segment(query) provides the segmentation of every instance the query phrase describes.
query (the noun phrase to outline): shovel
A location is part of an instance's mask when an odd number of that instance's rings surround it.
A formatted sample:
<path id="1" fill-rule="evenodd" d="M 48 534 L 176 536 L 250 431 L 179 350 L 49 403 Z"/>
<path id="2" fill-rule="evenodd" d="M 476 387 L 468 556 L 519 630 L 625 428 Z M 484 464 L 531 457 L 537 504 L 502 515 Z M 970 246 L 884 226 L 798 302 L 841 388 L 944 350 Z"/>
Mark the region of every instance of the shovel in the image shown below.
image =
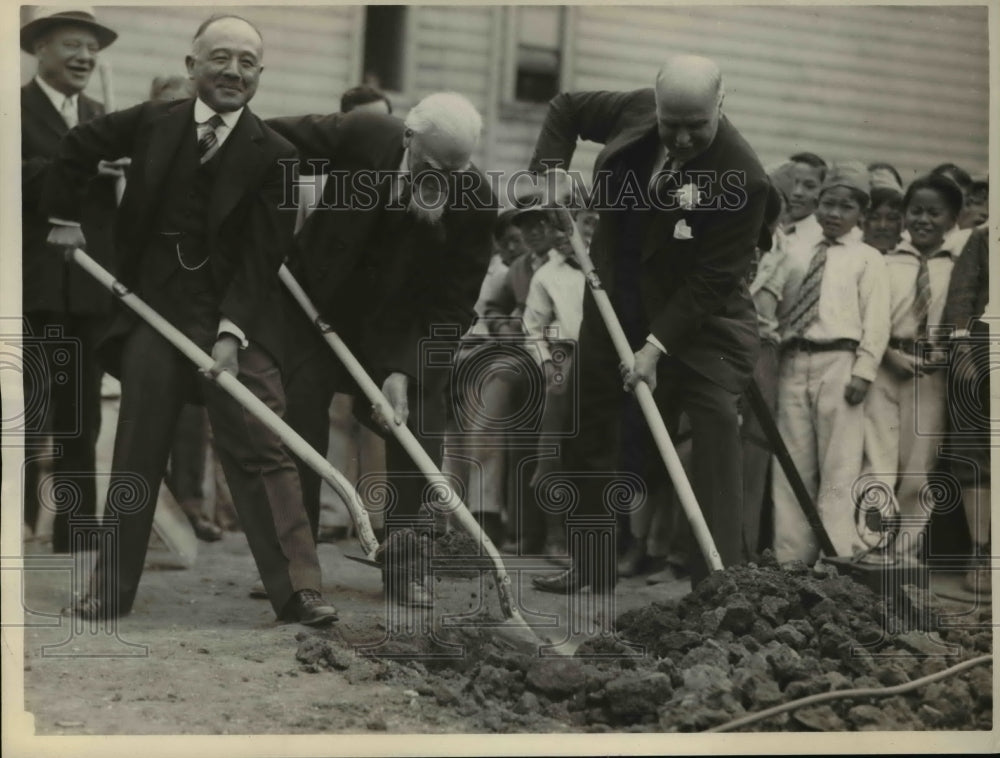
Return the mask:
<path id="1" fill-rule="evenodd" d="M 703 556 L 711 571 L 723 570 L 722 562 L 708 527 L 664 422 L 655 403 L 650 387 L 644 382 L 639 382 L 633 390 L 673 484 L 678 498 L 686 515 Z M 564 215 L 567 223 L 563 229 L 568 229 L 572 248 L 622 363 L 631 371 L 634 364 L 634 354 L 577 228 L 576 224 L 568 210 L 561 208 L 557 212 Z"/>
<path id="2" fill-rule="evenodd" d="M 522 641 L 537 645 L 538 640 L 517 609 L 512 598 L 511 581 L 499 552 L 450 485 L 448 481 L 407 426 L 390 423 L 388 428 L 441 497 L 444 509 L 455 516 L 463 528 L 478 542 L 482 544 L 493 565 L 499 600 L 507 629 Z M 283 264 L 278 275 L 310 320 L 314 322 L 325 340 L 373 406 L 387 419 L 393 418 L 393 409 L 382 392 L 332 327 L 322 319 L 313 303 L 288 269 Z M 369 561 L 356 559 L 364 564 Z"/>
<path id="3" fill-rule="evenodd" d="M 346 478 L 262 401 L 243 385 L 235 375 L 225 371 L 215 376 L 208 373 L 214 364 L 213 359 L 193 342 L 115 278 L 81 249 L 75 247 L 68 254 L 71 259 L 110 291 L 117 298 L 151 326 L 241 405 L 274 432 L 290 450 L 303 460 L 337 491 L 347 506 L 358 533 L 359 540 L 369 560 L 373 560 L 378 545 L 364 505 L 353 486 Z"/>

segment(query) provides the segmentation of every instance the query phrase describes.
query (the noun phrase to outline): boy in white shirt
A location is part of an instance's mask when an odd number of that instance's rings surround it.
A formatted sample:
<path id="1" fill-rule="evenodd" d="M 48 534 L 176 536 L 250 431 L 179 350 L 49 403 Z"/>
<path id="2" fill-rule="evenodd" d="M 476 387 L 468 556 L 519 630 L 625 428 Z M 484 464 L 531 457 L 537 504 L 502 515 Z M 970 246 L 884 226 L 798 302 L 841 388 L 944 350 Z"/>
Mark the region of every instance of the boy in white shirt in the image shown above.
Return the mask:
<path id="1" fill-rule="evenodd" d="M 900 513 L 900 530 L 895 542 L 895 557 L 911 562 L 922 553 L 918 542 L 935 504 L 928 499 L 928 473 L 936 467 L 938 446 L 944 443 L 947 430 L 947 371 L 939 370 L 940 362 L 927 365 L 925 351 L 941 323 L 952 270 L 970 232 L 949 233 L 962 210 L 963 196 L 960 188 L 948 177 L 932 174 L 913 181 L 903 199 L 904 222 L 909 235 L 884 258 L 887 266 L 891 325 L 890 340 L 865 406 L 865 472 L 895 491 Z"/>
<path id="2" fill-rule="evenodd" d="M 786 254 L 787 277 L 778 311 L 782 355 L 779 374 L 777 426 L 839 555 L 850 555 L 863 547 L 855 525 L 852 489 L 861 472 L 864 435 L 864 398 L 876 373 L 889 337 L 889 303 L 886 265 L 878 251 L 858 240 L 857 227 L 869 204 L 869 181 L 865 167 L 843 166 L 830 171 L 821 189 L 816 217 L 824 235 L 810 251 L 793 245 Z M 780 466 L 773 465 L 774 547 L 778 559 L 814 562 L 818 556 L 818 543 Z"/>

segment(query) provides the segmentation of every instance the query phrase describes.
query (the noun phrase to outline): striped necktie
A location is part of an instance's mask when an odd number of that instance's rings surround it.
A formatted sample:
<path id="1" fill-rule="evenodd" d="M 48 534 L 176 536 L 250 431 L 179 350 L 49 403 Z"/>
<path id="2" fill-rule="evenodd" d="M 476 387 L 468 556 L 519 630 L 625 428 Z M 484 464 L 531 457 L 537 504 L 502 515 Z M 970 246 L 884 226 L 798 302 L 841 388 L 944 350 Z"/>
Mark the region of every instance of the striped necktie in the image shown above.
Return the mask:
<path id="1" fill-rule="evenodd" d="M 201 164 L 207 162 L 214 154 L 218 150 L 219 142 L 216 130 L 225 123 L 219 114 L 215 114 L 208 120 L 198 125 L 199 140 L 198 143 L 198 150 Z"/>
<path id="2" fill-rule="evenodd" d="M 817 244 L 805 276 L 800 287 L 798 295 L 788 314 L 787 321 L 791 335 L 802 335 L 818 316 L 821 286 L 827 257 L 827 251 L 833 242 L 825 238 Z"/>
<path id="3" fill-rule="evenodd" d="M 919 264 L 918 272 L 916 280 L 916 292 L 912 306 L 912 310 L 918 324 L 918 337 L 925 337 L 927 333 L 927 320 L 931 299 L 931 291 L 928 262 L 931 258 L 943 257 L 951 255 L 948 250 L 941 249 L 929 255 L 924 255 L 914 252 Z"/>

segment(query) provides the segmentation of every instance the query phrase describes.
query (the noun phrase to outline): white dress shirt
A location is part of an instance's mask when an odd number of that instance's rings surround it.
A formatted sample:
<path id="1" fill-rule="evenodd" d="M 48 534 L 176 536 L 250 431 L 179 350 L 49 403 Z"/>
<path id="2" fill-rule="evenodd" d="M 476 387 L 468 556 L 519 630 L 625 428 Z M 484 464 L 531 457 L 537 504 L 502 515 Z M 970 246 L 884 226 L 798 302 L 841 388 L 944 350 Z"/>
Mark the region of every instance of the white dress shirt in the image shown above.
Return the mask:
<path id="1" fill-rule="evenodd" d="M 563 255 L 555 250 L 549 250 L 547 262 L 537 269 L 532 277 L 525 305 L 523 320 L 526 333 L 530 341 L 539 347 L 534 356 L 540 364 L 552 359 L 549 340 L 578 341 L 582 320 L 583 300 L 586 281 L 583 272 L 578 268 L 568 263 Z"/>
<path id="2" fill-rule="evenodd" d="M 792 250 L 797 249 L 811 252 L 824 236 L 822 228 L 814 213 L 806 217 L 790 223 L 784 230 L 785 249 Z M 842 238 L 846 241 L 859 242 L 863 239 L 863 229 L 855 227 Z"/>
<path id="3" fill-rule="evenodd" d="M 896 249 L 884 255 L 889 277 L 891 325 L 891 337 L 903 339 L 916 339 L 921 336 L 919 323 L 913 310 L 913 305 L 916 298 L 916 287 L 922 254 L 913 247 L 912 242 L 899 243 Z M 931 296 L 926 317 L 929 331 L 940 324 L 947 297 L 952 269 L 964 246 L 967 235 L 953 235 L 945 239 L 939 251 L 944 251 L 948 254 L 927 260 L 927 265 Z"/>
<path id="4" fill-rule="evenodd" d="M 881 253 L 865 243 L 853 239 L 853 230 L 840 238 L 828 248 L 821 285 L 817 316 L 801 336 L 810 342 L 827 343 L 841 339 L 853 339 L 859 343 L 852 374 L 870 381 L 874 379 L 889 338 L 889 284 L 888 269 Z M 787 278 L 777 312 L 783 342 L 795 336 L 789 328 L 788 316 L 795 302 L 815 251 L 799 245 L 791 247 L 784 258 Z"/>
<path id="5" fill-rule="evenodd" d="M 52 103 L 57 112 L 63 115 L 68 107 L 78 116 L 78 92 L 71 95 L 66 95 L 60 92 L 44 81 L 41 77 L 36 75 L 33 79 Z"/>

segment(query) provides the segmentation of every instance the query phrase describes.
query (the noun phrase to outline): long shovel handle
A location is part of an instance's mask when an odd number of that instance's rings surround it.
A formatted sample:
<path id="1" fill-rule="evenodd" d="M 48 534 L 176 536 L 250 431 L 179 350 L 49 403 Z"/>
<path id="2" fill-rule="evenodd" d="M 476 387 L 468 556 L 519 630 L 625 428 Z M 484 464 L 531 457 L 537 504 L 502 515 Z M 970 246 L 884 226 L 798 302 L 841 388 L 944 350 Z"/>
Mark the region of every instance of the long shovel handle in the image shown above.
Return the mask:
<path id="1" fill-rule="evenodd" d="M 706 562 L 712 570 L 723 570 L 720 556 L 691 486 L 652 394 L 650 387 L 644 382 L 639 382 L 633 390 L 674 486 L 676 492 Z M 572 247 L 620 359 L 630 371 L 634 364 L 634 354 L 608 296 L 601 282 L 574 220 L 566 209 L 560 209 L 567 219 Z"/>
<path id="2" fill-rule="evenodd" d="M 498 550 L 450 485 L 448 481 L 406 425 L 389 424 L 390 431 L 434 488 L 435 494 L 448 512 L 454 515 L 462 526 L 473 538 L 481 543 L 493 564 L 500 604 L 505 617 L 520 623 L 524 623 L 513 601 L 510 579 Z M 383 418 L 392 419 L 394 412 L 388 400 L 347 346 L 329 324 L 322 319 L 315 306 L 289 270 L 283 265 L 278 273 L 280 278 L 310 320 L 314 322 L 325 340 L 370 402 L 381 411 Z"/>
<path id="3" fill-rule="evenodd" d="M 222 372 L 212 378 L 216 384 L 233 397 L 236 401 L 277 435 L 290 450 L 304 461 L 337 491 L 347 505 L 355 524 L 362 547 L 368 557 L 373 558 L 378 545 L 364 505 L 353 486 L 347 479 L 261 400 L 229 372 Z M 199 368 L 207 373 L 214 365 L 213 359 L 192 341 L 114 277 L 81 249 L 75 247 L 70 254 L 74 262 L 97 280 L 124 304 L 150 325 Z"/>

